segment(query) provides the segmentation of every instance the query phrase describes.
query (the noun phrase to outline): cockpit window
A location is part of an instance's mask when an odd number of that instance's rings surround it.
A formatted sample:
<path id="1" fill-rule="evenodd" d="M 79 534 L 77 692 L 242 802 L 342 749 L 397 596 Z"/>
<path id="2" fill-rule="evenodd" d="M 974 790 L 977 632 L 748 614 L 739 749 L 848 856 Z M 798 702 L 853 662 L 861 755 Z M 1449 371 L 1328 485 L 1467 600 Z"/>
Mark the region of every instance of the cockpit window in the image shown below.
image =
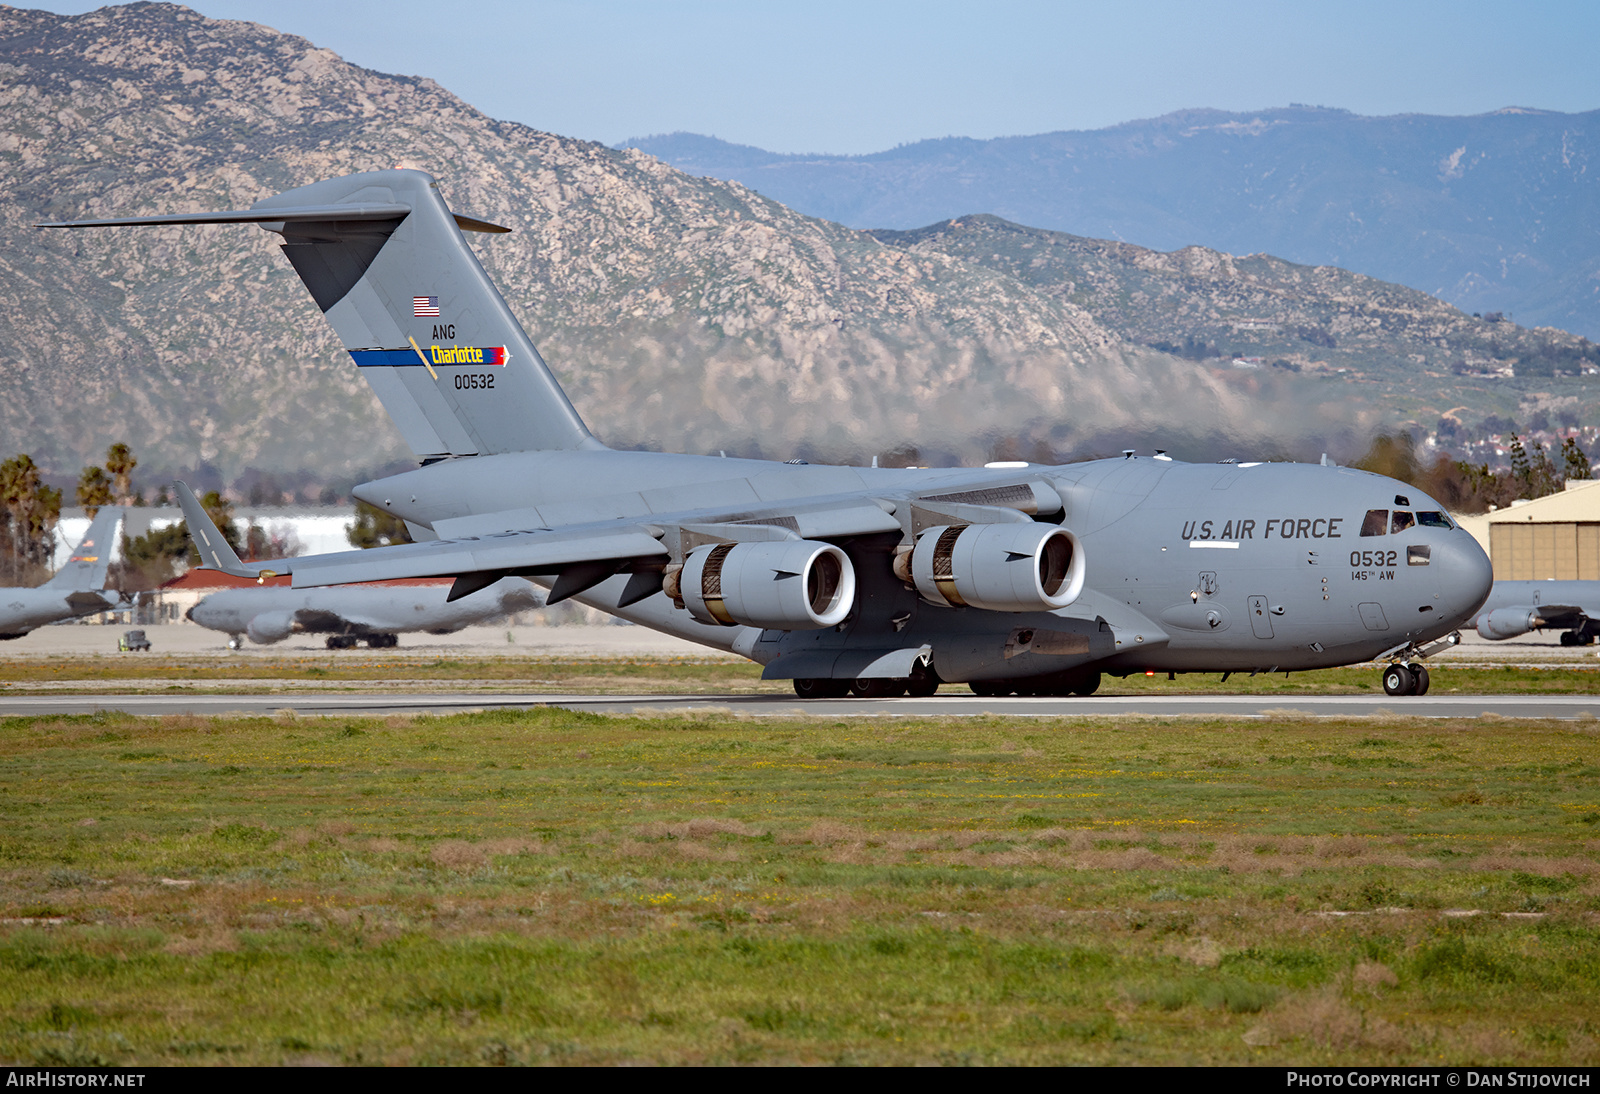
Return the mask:
<path id="1" fill-rule="evenodd" d="M 1446 514 L 1436 511 L 1419 511 L 1416 515 L 1418 525 L 1422 527 L 1432 527 L 1453 528 L 1454 526 Z"/>
<path id="2" fill-rule="evenodd" d="M 1362 537 L 1381 536 L 1386 534 L 1388 523 L 1389 513 L 1388 509 L 1368 510 L 1359 533 Z"/>
<path id="3" fill-rule="evenodd" d="M 1412 512 L 1396 510 L 1393 514 L 1391 531 L 1397 534 L 1412 527 L 1416 522 Z"/>

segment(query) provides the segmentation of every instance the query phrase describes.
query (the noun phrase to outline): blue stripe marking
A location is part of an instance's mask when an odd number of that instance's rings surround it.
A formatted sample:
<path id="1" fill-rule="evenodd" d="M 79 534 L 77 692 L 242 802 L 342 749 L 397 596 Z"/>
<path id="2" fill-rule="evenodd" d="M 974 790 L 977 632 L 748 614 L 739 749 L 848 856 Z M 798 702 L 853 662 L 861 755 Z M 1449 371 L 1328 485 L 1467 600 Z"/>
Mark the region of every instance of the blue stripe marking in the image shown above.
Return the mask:
<path id="1" fill-rule="evenodd" d="M 360 350 L 349 351 L 356 364 L 361 367 L 380 366 L 389 366 L 393 367 L 410 366 L 422 367 L 424 363 L 411 348 L 404 349 Z"/>

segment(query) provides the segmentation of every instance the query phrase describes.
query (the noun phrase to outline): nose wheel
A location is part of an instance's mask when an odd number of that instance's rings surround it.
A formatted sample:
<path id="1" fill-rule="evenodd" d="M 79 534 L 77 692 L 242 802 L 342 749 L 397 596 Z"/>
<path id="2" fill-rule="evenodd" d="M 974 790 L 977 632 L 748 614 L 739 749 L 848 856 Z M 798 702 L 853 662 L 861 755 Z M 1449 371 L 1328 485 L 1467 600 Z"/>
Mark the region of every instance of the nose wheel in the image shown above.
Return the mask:
<path id="1" fill-rule="evenodd" d="M 1428 670 L 1420 663 L 1415 662 L 1408 664 L 1391 664 L 1383 671 L 1382 684 L 1386 694 L 1392 696 L 1412 695 L 1421 696 L 1427 693 L 1430 683 Z"/>

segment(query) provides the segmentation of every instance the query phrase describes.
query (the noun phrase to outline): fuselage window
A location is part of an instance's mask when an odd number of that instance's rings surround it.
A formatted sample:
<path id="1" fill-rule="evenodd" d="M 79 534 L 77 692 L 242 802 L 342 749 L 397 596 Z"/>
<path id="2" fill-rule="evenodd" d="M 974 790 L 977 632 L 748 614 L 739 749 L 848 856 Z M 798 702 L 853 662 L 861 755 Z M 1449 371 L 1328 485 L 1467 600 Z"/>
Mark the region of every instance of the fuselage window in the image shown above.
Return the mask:
<path id="1" fill-rule="evenodd" d="M 1360 533 L 1361 537 L 1381 536 L 1386 534 L 1390 512 L 1386 509 L 1368 511 L 1363 522 Z"/>
<path id="2" fill-rule="evenodd" d="M 1444 513 L 1436 511 L 1419 511 L 1416 515 L 1418 525 L 1422 527 L 1431 527 L 1454 528 L 1453 524 Z"/>
<path id="3" fill-rule="evenodd" d="M 1414 515 L 1410 512 L 1404 511 L 1395 511 L 1393 515 L 1392 532 L 1397 534 L 1408 529 L 1414 525 L 1415 521 Z"/>

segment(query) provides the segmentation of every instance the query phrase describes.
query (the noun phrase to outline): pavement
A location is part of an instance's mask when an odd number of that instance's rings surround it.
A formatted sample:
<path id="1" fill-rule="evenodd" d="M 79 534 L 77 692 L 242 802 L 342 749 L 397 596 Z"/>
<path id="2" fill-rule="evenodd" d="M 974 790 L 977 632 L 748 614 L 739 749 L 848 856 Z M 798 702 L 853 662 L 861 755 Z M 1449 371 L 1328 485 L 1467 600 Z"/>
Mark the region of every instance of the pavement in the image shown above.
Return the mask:
<path id="1" fill-rule="evenodd" d="M 23 685 L 0 691 L 0 716 L 78 714 L 109 708 L 147 715 L 296 712 L 304 715 L 338 714 L 436 713 L 549 706 L 614 714 L 725 711 L 753 717 L 814 716 L 979 716 L 987 714 L 1041 718 L 1119 715 L 1266 718 L 1292 712 L 1309 717 L 1408 716 L 1439 718 L 1511 717 L 1587 720 L 1600 716 L 1600 695 L 1391 696 L 1177 695 L 981 698 L 954 684 L 932 698 L 799 700 L 788 694 L 704 695 L 627 695 L 525 694 L 437 688 L 409 673 L 386 690 L 345 682 L 322 689 L 306 681 L 285 692 L 268 680 L 253 692 L 249 681 L 197 683 L 195 694 L 181 694 L 183 684 L 161 681 L 168 694 L 136 694 L 115 690 L 141 687 L 128 679 L 74 684 L 77 694 L 60 694 L 53 687 Z M 378 660 L 433 655 L 457 658 L 523 656 L 530 658 L 737 661 L 741 658 L 637 626 L 581 624 L 468 628 L 451 636 L 405 635 L 395 649 L 331 651 L 315 636 L 297 636 L 275 645 L 228 650 L 225 636 L 188 623 L 144 627 L 156 653 L 203 659 L 302 662 L 308 656 Z M 1600 647 L 1562 647 L 1553 633 L 1493 644 L 1469 632 L 1459 646 L 1437 655 L 1429 663 L 1575 670 L 1600 668 Z M 115 652 L 123 626 L 70 624 L 46 627 L 0 646 L 0 656 L 23 659 L 140 658 L 143 654 Z"/>
<path id="2" fill-rule="evenodd" d="M 491 694 L 468 692 L 368 692 L 249 694 L 149 695 L 108 694 L 76 695 L 0 693 L 0 717 L 40 716 L 113 710 L 142 715 L 272 715 L 291 711 L 301 716 L 419 714 L 445 714 L 490 710 L 524 710 L 550 706 L 613 716 L 718 712 L 750 717 L 967 717 L 990 716 L 1052 718 L 1096 716 L 1168 717 L 1221 717 L 1247 719 L 1327 717 L 1530 718 L 1595 722 L 1600 713 L 1600 696 L 1439 696 L 1390 698 L 1385 696 L 1209 696 L 1031 697 L 983 698 L 969 694 L 964 687 L 948 686 L 943 694 L 929 698 L 800 700 L 786 695 L 653 695 Z"/>
<path id="3" fill-rule="evenodd" d="M 227 648 L 228 635 L 186 622 L 142 627 L 156 654 L 211 655 L 221 658 L 269 660 L 283 658 L 302 659 L 309 653 L 349 657 L 427 655 L 563 657 L 590 658 L 669 657 L 739 661 L 743 658 L 635 625 L 622 624 L 592 625 L 581 624 L 469 627 L 450 635 L 402 633 L 395 648 L 372 650 L 364 645 L 345 651 L 328 651 L 324 635 L 295 635 L 273 645 L 246 644 L 237 652 Z M 117 644 L 127 625 L 69 623 L 39 628 L 17 639 L 0 642 L 0 657 L 8 659 L 115 656 L 137 657 L 141 654 L 118 654 Z"/>

